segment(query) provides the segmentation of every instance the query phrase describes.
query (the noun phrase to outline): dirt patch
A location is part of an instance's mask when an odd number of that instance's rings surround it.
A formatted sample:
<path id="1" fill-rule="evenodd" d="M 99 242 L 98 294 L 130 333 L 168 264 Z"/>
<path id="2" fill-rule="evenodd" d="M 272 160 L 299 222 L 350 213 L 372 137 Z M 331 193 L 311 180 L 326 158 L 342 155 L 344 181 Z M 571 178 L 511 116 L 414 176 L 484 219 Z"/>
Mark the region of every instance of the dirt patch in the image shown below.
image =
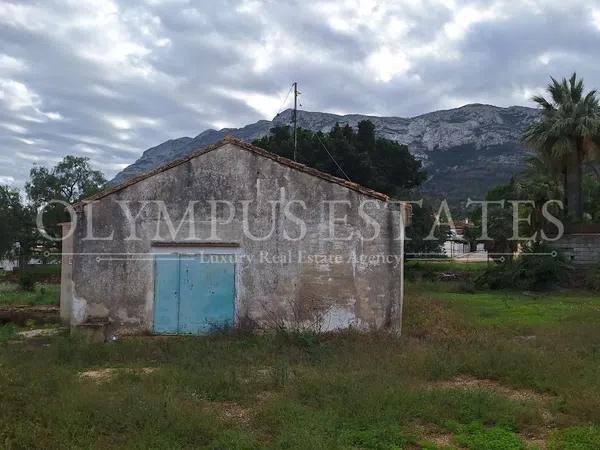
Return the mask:
<path id="1" fill-rule="evenodd" d="M 406 336 L 424 340 L 431 339 L 444 339 L 450 337 L 465 337 L 466 331 L 462 325 L 459 316 L 445 305 L 440 302 L 422 298 L 415 298 L 407 303 L 404 315 L 410 319 L 406 325 Z"/>
<path id="2" fill-rule="evenodd" d="M 250 408 L 247 408 L 237 403 L 229 401 L 212 401 L 214 402 L 209 402 L 205 405 L 205 409 L 216 416 L 220 419 L 226 421 L 244 424 L 247 424 L 250 420 L 252 416 L 252 412 Z"/>
<path id="3" fill-rule="evenodd" d="M 221 420 L 228 422 L 232 422 L 240 424 L 248 424 L 255 414 L 257 409 L 276 395 L 272 392 L 268 391 L 262 391 L 256 395 L 256 400 L 251 408 L 232 401 L 207 401 L 204 405 L 205 410 L 214 415 Z"/>
<path id="4" fill-rule="evenodd" d="M 433 386 L 437 388 L 450 389 L 481 390 L 487 390 L 492 391 L 512 400 L 517 401 L 532 401 L 545 404 L 551 401 L 554 397 L 548 394 L 541 393 L 528 389 L 515 389 L 504 386 L 494 380 L 484 379 L 479 379 L 469 376 L 464 375 L 456 377 L 452 380 L 439 382 Z"/>
<path id="5" fill-rule="evenodd" d="M 242 377 L 240 381 L 245 384 L 248 384 L 256 382 L 263 382 L 267 380 L 273 376 L 273 368 L 267 367 L 263 368 L 258 368 L 253 371 L 253 375 L 245 377 Z"/>
<path id="6" fill-rule="evenodd" d="M 89 381 L 100 382 L 98 383 L 108 381 L 119 374 L 131 373 L 132 374 L 145 375 L 150 374 L 158 370 L 157 368 L 149 367 L 137 369 L 129 368 L 106 368 L 96 369 L 80 372 L 79 375 L 80 379 Z"/>
<path id="7" fill-rule="evenodd" d="M 434 384 L 434 388 L 451 389 L 476 390 L 486 390 L 500 395 L 514 401 L 530 401 L 538 404 L 543 423 L 538 427 L 534 428 L 528 432 L 521 433 L 520 436 L 529 446 L 543 450 L 547 449 L 546 439 L 553 429 L 552 426 L 554 419 L 547 407 L 550 402 L 556 398 L 552 395 L 538 392 L 528 389 L 518 389 L 512 388 L 502 385 L 496 381 L 487 379 L 479 379 L 469 376 L 464 375 L 456 377 L 452 380 L 440 382 Z"/>
<path id="8" fill-rule="evenodd" d="M 424 441 L 428 443 L 432 443 L 439 447 L 453 447 L 453 435 L 441 429 L 437 426 L 433 424 L 427 423 L 417 423 L 412 426 L 418 436 Z"/>
<path id="9" fill-rule="evenodd" d="M 27 339 L 39 337 L 44 337 L 55 336 L 65 330 L 61 328 L 44 328 L 42 329 L 36 329 L 18 332 L 17 336 Z"/>
<path id="10" fill-rule="evenodd" d="M 542 450 L 547 450 L 548 446 L 545 438 L 520 435 L 520 436 L 527 445 L 527 448 L 530 448 Z"/>

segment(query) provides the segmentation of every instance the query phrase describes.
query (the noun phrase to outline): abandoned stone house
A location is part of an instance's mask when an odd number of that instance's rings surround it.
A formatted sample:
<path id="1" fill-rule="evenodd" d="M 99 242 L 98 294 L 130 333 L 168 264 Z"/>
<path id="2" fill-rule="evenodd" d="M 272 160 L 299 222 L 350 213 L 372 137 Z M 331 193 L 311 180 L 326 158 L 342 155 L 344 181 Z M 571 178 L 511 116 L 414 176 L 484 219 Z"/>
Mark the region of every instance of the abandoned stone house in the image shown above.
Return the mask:
<path id="1" fill-rule="evenodd" d="M 61 315 L 72 327 L 103 320 L 110 335 L 148 332 L 167 334 L 203 334 L 219 326 L 286 327 L 326 331 L 348 327 L 400 331 L 403 294 L 403 241 L 407 215 L 406 205 L 391 201 L 386 195 L 329 175 L 232 138 L 226 139 L 103 192 L 76 206 L 70 224 L 64 225 Z"/>

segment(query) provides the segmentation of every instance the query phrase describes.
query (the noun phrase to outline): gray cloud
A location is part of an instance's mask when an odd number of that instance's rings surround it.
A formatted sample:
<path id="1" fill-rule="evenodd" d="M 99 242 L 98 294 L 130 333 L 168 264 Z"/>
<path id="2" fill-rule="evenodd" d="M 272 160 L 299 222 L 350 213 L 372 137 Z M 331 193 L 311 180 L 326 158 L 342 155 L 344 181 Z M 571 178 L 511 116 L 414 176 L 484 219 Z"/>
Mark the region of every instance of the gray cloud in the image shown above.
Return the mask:
<path id="1" fill-rule="evenodd" d="M 185 0 L 93 0 L 0 1 L 0 183 L 22 185 L 32 164 L 51 165 L 68 153 L 86 156 L 109 177 L 136 159 L 143 150 L 171 138 L 195 135 L 207 128 L 242 125 L 272 116 L 282 108 L 282 101 L 293 80 L 300 81 L 303 107 L 310 110 L 408 116 L 474 102 L 529 105 L 528 98 L 546 85 L 549 75 L 563 76 L 577 69 L 591 87 L 596 86 L 600 73 L 597 52 L 600 42 L 600 8 L 592 1 L 474 1 L 432 0 L 424 1 L 324 0 L 308 2 L 255 1 L 197 2 Z"/>

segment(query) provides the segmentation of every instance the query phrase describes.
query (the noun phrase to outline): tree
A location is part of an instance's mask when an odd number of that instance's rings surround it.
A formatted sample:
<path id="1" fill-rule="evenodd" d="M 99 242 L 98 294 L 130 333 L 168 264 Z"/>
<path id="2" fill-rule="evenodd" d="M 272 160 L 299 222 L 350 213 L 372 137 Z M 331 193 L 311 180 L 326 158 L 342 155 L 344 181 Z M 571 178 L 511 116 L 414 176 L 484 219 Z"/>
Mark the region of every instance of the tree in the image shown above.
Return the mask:
<path id="1" fill-rule="evenodd" d="M 540 157 L 553 172 L 562 174 L 565 191 L 569 219 L 574 222 L 580 222 L 583 218 L 582 174 L 584 160 L 593 152 L 597 151 L 600 140 L 600 107 L 595 89 L 584 95 L 583 81 L 574 73 L 569 80 L 565 78 L 560 82 L 552 78 L 547 88 L 550 97 L 548 100 L 542 96 L 534 96 L 532 100 L 538 104 L 542 111 L 542 120 L 526 130 L 523 137 L 524 143 L 536 150 Z"/>
<path id="2" fill-rule="evenodd" d="M 53 200 L 59 200 L 72 204 L 97 192 L 105 182 L 103 173 L 91 169 L 88 158 L 67 156 L 53 168 L 35 167 L 30 170 L 30 180 L 25 187 L 28 202 L 24 202 L 19 192 L 7 186 L 0 186 L 0 258 L 17 259 L 20 269 L 24 268 L 32 257 L 42 257 L 45 250 L 57 250 L 55 243 L 43 238 L 37 229 L 36 222 L 37 211 L 39 207 Z M 60 205 L 52 205 L 45 209 L 44 220 L 45 230 L 52 235 L 59 236 L 58 223 L 70 220 L 67 211 Z"/>
<path id="3" fill-rule="evenodd" d="M 12 189 L 8 186 L 0 186 L 0 216 L 2 219 L 0 222 L 0 258 L 3 259 L 12 256 L 12 253 L 15 249 L 15 244 L 17 239 L 18 217 L 20 215 L 21 203 L 20 197 L 18 191 Z"/>
<path id="4" fill-rule="evenodd" d="M 412 218 L 410 226 L 406 230 L 407 241 L 405 243 L 405 254 L 410 258 L 418 257 L 420 255 L 427 257 L 432 257 L 442 253 L 441 245 L 450 237 L 450 228 L 446 225 L 439 226 L 435 229 L 433 235 L 436 240 L 424 240 L 429 235 L 434 227 L 436 213 L 430 201 L 424 201 L 421 207 L 413 204 Z"/>
<path id="5" fill-rule="evenodd" d="M 492 240 L 483 241 L 485 249 L 492 254 L 507 254 L 505 259 L 510 259 L 510 254 L 514 253 L 520 245 L 531 243 L 529 238 L 533 237 L 533 241 L 538 242 L 542 240 L 542 230 L 547 237 L 553 237 L 559 232 L 558 228 L 544 216 L 544 205 L 554 217 L 564 220 L 563 213 L 558 204 L 548 202 L 562 198 L 563 192 L 559 182 L 553 177 L 546 161 L 537 156 L 527 159 L 527 167 L 512 179 L 509 183 L 492 188 L 486 195 L 486 201 L 504 201 L 504 205 L 496 204 L 490 204 L 488 208 L 488 234 Z M 473 245 L 478 244 L 478 239 L 482 234 L 482 208 L 477 208 L 471 213 L 470 218 L 473 226 L 467 229 L 465 233 L 467 239 Z M 520 218 L 518 229 L 514 231 L 514 213 Z M 520 201 L 519 210 L 514 212 L 513 201 Z M 516 231 L 521 240 L 513 240 Z"/>
<path id="6" fill-rule="evenodd" d="M 367 120 L 358 123 L 356 130 L 348 125 L 342 126 L 336 124 L 328 133 L 318 132 L 314 133 L 306 129 L 299 129 L 297 158 L 298 162 L 342 178 L 347 177 L 352 181 L 391 196 L 408 200 L 417 197 L 415 190 L 427 178 L 421 162 L 415 159 L 406 146 L 391 140 L 376 137 L 374 124 Z M 434 224 L 434 213 L 430 204 L 426 203 L 421 207 L 413 206 L 412 224 L 407 230 L 406 252 L 411 254 L 440 252 L 440 242 L 444 242 L 447 229 L 439 233 L 440 240 L 423 240 L 430 232 Z M 293 157 L 293 137 L 288 126 L 272 128 L 270 135 L 254 141 L 253 144 L 279 155 L 289 158 Z"/>
<path id="7" fill-rule="evenodd" d="M 0 216 L 2 219 L 0 222 L 0 259 L 17 259 L 20 268 L 22 268 L 30 258 L 33 252 L 37 242 L 35 234 L 34 216 L 32 208 L 23 204 L 21 197 L 18 191 L 7 186 L 0 186 Z"/>
<path id="8" fill-rule="evenodd" d="M 71 204 L 76 203 L 83 199 L 92 195 L 100 190 L 106 182 L 102 172 L 93 170 L 89 163 L 89 158 L 72 156 L 67 156 L 52 169 L 44 167 L 33 167 L 30 172 L 30 181 L 24 186 L 30 202 L 36 209 L 53 200 L 59 200 Z M 54 204 L 45 208 L 44 217 L 45 230 L 51 235 L 56 236 L 60 235 L 58 224 L 69 220 L 68 214 L 64 207 L 59 204 Z M 51 245 L 48 241 L 45 245 Z"/>
<path id="9" fill-rule="evenodd" d="M 584 209 L 589 214 L 592 221 L 596 223 L 600 223 L 600 177 L 592 174 L 587 174 L 584 178 Z"/>
<path id="10" fill-rule="evenodd" d="M 374 124 L 366 120 L 359 123 L 356 131 L 348 125 L 341 127 L 338 123 L 327 133 L 319 132 L 315 133 L 306 129 L 299 129 L 297 158 L 298 162 L 342 178 L 348 177 L 352 181 L 392 196 L 403 196 L 409 191 L 420 185 L 426 178 L 421 162 L 415 159 L 406 146 L 390 140 L 376 137 Z M 288 126 L 273 128 L 270 134 L 253 142 L 253 144 L 279 155 L 289 158 L 293 157 L 293 137 Z"/>
<path id="11" fill-rule="evenodd" d="M 512 254 L 516 252 L 519 242 L 510 238 L 513 236 L 513 207 L 494 203 L 488 206 L 487 217 L 487 233 L 491 240 L 482 240 L 485 250 L 496 260 L 503 261 L 512 260 Z M 471 213 L 470 220 L 472 226 L 465 229 L 465 237 L 470 243 L 472 247 L 479 243 L 479 239 L 483 234 L 483 219 L 482 208 L 478 207 Z M 486 196 L 485 200 L 492 202 L 511 200 L 515 200 L 514 195 L 514 180 L 508 184 L 497 186 L 489 191 Z"/>
<path id="12" fill-rule="evenodd" d="M 519 200 L 533 203 L 524 207 L 521 217 L 530 217 L 531 224 L 521 223 L 522 230 L 520 234 L 524 236 L 530 236 L 537 232 L 537 240 L 541 240 L 541 230 L 545 231 L 547 236 L 552 236 L 559 232 L 557 228 L 544 217 L 543 210 L 544 204 L 552 215 L 565 222 L 564 212 L 556 203 L 548 204 L 548 202 L 564 198 L 564 189 L 561 182 L 553 175 L 552 167 L 537 155 L 526 159 L 527 165 L 525 169 L 515 177 L 511 183 L 511 200 Z"/>
<path id="13" fill-rule="evenodd" d="M 44 167 L 33 167 L 30 172 L 30 180 L 26 185 L 26 191 L 30 200 L 36 204 L 58 199 L 70 203 L 74 203 L 92 195 L 100 190 L 106 182 L 102 172 L 92 169 L 89 163 L 89 158 L 68 155 L 52 169 Z"/>

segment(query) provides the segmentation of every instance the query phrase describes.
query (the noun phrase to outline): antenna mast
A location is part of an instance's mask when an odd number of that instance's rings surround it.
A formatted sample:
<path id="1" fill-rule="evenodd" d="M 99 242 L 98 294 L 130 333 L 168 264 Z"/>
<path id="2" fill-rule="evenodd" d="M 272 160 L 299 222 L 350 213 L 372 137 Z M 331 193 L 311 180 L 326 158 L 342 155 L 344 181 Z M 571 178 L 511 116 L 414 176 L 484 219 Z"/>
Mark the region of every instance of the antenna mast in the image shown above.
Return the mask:
<path id="1" fill-rule="evenodd" d="M 298 98 L 297 82 L 293 82 L 294 92 L 294 98 L 293 121 L 293 127 L 294 145 L 294 149 L 293 158 L 295 162 L 297 159 L 297 96 Z"/>

